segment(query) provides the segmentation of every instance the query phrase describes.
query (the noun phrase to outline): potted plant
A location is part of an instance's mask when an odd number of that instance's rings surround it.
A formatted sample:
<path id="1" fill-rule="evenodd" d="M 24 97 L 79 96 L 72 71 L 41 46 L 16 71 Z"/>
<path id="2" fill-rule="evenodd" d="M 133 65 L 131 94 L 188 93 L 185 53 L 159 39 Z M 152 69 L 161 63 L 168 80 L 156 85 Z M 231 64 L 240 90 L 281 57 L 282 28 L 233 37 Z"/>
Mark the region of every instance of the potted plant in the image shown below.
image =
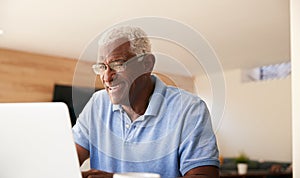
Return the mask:
<path id="1" fill-rule="evenodd" d="M 244 153 L 240 153 L 238 157 L 236 158 L 236 162 L 237 166 L 238 174 L 246 174 L 247 172 L 249 159 L 247 155 Z"/>

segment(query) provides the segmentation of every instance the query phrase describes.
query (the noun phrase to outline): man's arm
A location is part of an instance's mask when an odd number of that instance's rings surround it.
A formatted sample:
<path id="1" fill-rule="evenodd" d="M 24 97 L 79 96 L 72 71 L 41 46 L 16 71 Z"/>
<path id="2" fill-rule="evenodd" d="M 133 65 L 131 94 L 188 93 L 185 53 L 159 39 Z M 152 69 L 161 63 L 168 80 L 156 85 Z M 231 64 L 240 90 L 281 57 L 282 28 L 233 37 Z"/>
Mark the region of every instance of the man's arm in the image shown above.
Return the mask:
<path id="1" fill-rule="evenodd" d="M 87 150 L 81 146 L 77 144 L 76 143 L 76 148 L 80 164 L 80 166 L 82 165 L 85 160 L 89 158 L 89 151 Z"/>
<path id="2" fill-rule="evenodd" d="M 90 169 L 90 170 L 82 172 L 82 177 L 85 178 L 101 178 L 99 177 L 111 178 L 113 177 L 113 173 L 110 173 L 98 170 L 92 169 Z M 84 148 L 78 144 L 76 144 L 76 148 L 80 164 L 80 166 L 82 165 L 85 160 L 89 158 L 89 151 Z"/>
<path id="3" fill-rule="evenodd" d="M 197 177 L 198 178 L 219 178 L 219 168 L 215 166 L 200 166 L 202 167 L 197 167 L 192 169 L 186 173 L 184 177 L 191 178 Z"/>
<path id="4" fill-rule="evenodd" d="M 180 147 L 180 171 L 185 173 L 184 177 L 195 177 L 212 178 L 219 177 L 219 159 L 218 161 L 219 154 L 215 135 L 213 130 L 209 111 L 204 101 L 200 101 L 192 105 L 187 113 L 186 128 L 183 129 L 183 135 L 188 135 L 181 139 L 184 139 Z M 193 169 L 189 169 L 187 168 L 193 166 Z"/>

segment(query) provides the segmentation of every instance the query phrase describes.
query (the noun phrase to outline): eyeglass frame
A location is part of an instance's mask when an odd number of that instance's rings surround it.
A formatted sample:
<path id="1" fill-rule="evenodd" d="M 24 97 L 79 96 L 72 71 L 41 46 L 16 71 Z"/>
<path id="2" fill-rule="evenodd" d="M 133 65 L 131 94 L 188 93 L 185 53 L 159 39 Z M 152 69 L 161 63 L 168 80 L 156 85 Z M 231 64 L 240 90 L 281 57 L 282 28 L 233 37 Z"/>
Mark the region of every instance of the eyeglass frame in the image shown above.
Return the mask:
<path id="1" fill-rule="evenodd" d="M 102 63 L 97 63 L 92 65 L 92 68 L 95 74 L 98 75 L 103 75 L 105 71 L 109 68 L 111 70 L 117 72 L 115 73 L 123 72 L 125 71 L 128 64 L 136 59 L 138 59 L 138 63 L 139 62 L 143 61 L 143 57 L 142 59 L 140 58 L 146 55 L 144 54 L 140 54 L 142 55 L 138 55 L 133 57 L 128 60 L 127 61 L 120 59 L 113 61 L 108 64 Z M 97 71 L 97 69 L 100 70 L 100 66 L 101 64 L 104 68 L 103 72 Z M 117 70 L 116 67 L 123 67 L 123 69 L 121 70 Z M 122 61 L 126 61 L 125 62 L 121 63 L 123 64 L 117 64 L 119 65 L 115 64 Z M 125 59 L 125 57 L 123 58 Z M 113 65 L 114 64 L 116 65 Z"/>

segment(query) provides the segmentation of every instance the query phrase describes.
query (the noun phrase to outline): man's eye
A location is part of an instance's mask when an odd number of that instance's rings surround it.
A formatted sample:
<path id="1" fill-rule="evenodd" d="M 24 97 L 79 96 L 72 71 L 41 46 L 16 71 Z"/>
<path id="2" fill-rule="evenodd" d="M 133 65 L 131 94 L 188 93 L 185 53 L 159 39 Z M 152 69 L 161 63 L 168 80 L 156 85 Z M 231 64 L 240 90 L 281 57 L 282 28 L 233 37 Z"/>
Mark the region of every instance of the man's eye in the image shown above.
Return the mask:
<path id="1" fill-rule="evenodd" d="M 106 66 L 102 64 L 101 64 L 99 65 L 98 66 L 100 70 L 105 70 Z"/>
<path id="2" fill-rule="evenodd" d="M 123 64 L 125 63 L 117 62 L 113 64 L 112 63 L 112 68 L 115 70 L 122 70 L 123 68 Z"/>
<path id="3" fill-rule="evenodd" d="M 116 67 L 123 66 L 124 63 L 122 62 L 118 62 L 116 63 L 115 63 L 112 65 Z"/>
<path id="4" fill-rule="evenodd" d="M 124 60 L 120 60 L 122 59 L 118 60 L 117 60 L 110 63 L 111 66 L 122 66 L 124 64 Z"/>

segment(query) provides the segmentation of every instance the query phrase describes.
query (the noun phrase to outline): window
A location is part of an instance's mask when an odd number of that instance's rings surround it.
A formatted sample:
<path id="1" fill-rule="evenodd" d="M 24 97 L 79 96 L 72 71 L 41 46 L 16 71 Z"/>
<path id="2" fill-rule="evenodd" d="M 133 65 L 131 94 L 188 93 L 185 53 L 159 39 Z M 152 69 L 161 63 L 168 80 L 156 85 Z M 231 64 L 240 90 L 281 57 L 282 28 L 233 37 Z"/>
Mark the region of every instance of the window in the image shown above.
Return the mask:
<path id="1" fill-rule="evenodd" d="M 245 70 L 242 75 L 243 82 L 255 81 L 259 81 L 275 79 L 279 79 L 284 78 L 290 75 L 291 73 L 291 63 L 289 62 L 284 62 L 286 63 L 282 63 L 273 65 L 261 66 L 262 67 L 253 68 L 249 70 Z"/>

